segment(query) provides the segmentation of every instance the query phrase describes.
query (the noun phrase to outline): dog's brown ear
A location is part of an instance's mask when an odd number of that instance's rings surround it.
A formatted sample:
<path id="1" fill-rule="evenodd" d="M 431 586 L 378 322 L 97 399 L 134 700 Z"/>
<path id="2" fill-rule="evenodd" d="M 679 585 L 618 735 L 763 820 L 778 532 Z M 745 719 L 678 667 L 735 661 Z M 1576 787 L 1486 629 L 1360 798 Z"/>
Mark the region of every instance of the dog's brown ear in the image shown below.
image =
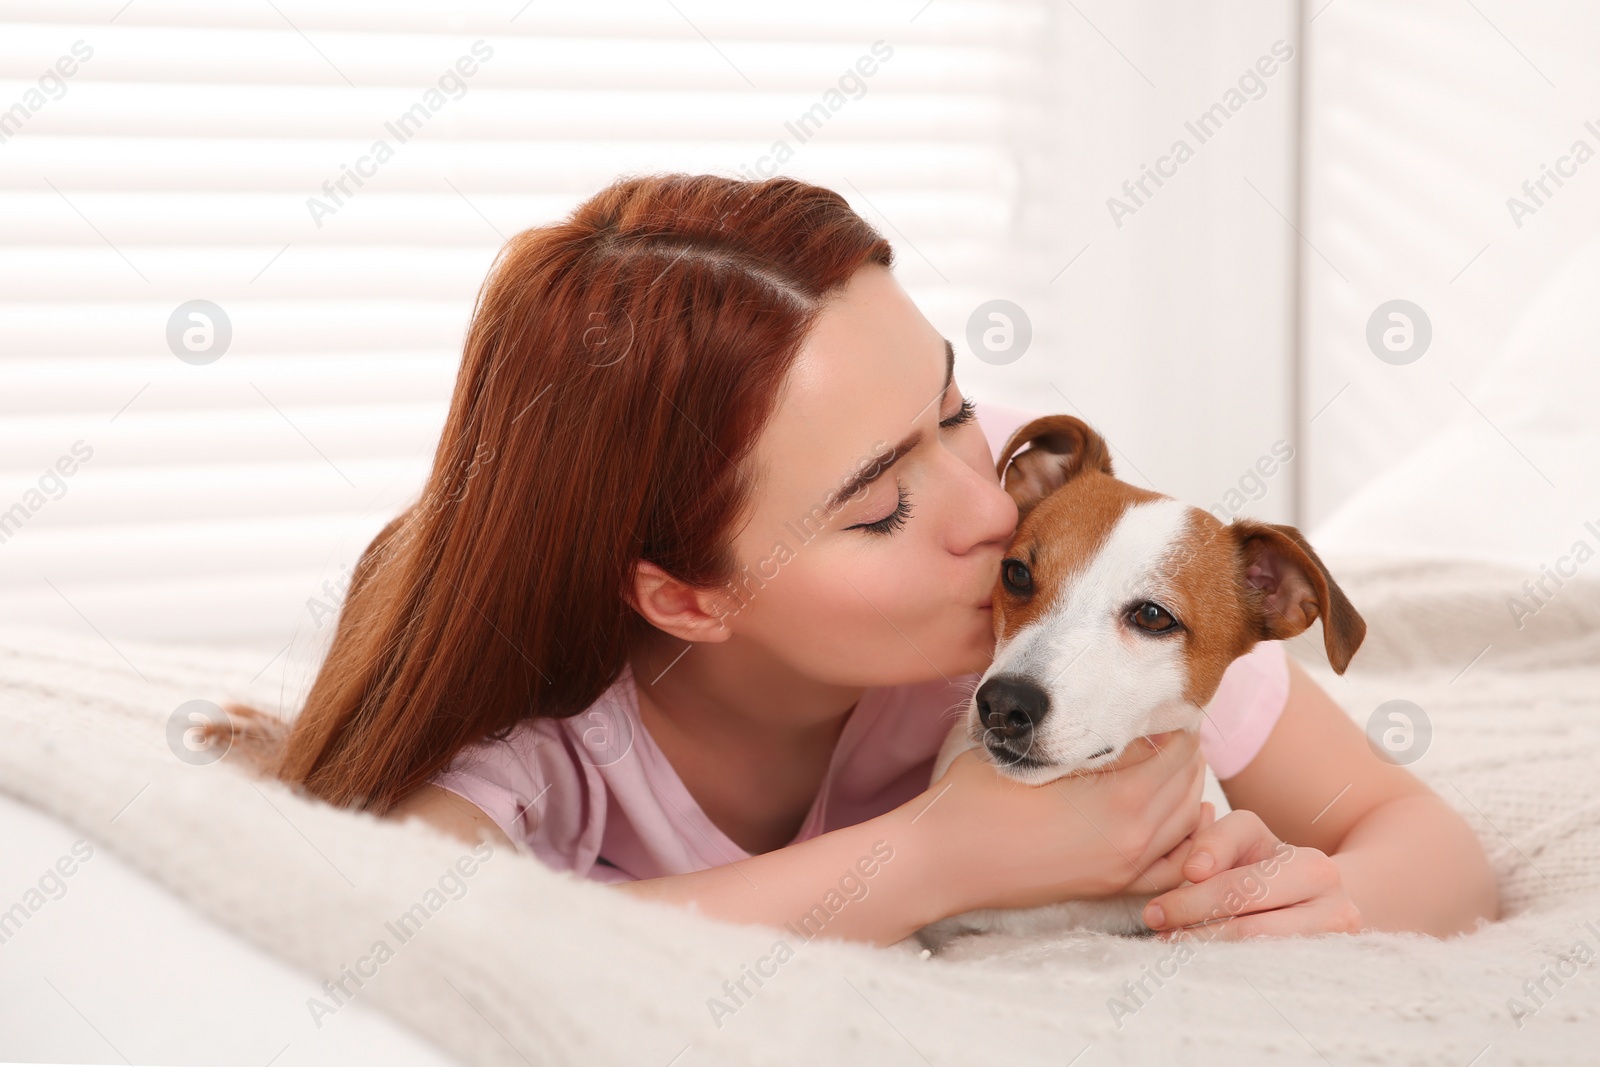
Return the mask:
<path id="1" fill-rule="evenodd" d="M 1099 471 L 1111 476 L 1113 472 L 1108 448 L 1103 438 L 1085 422 L 1073 416 L 1063 414 L 1039 417 L 1020 427 L 1008 438 L 997 461 L 997 469 L 1004 488 L 1024 514 L 1041 500 L 1078 475 L 1090 471 Z"/>
<path id="2" fill-rule="evenodd" d="M 1326 653 L 1333 669 L 1342 675 L 1364 638 L 1367 626 L 1304 537 L 1292 526 L 1267 524 L 1241 518 L 1228 526 L 1236 540 L 1240 574 L 1252 597 L 1247 607 L 1257 617 L 1262 639 L 1281 640 L 1303 633 L 1318 618 L 1322 618 Z"/>

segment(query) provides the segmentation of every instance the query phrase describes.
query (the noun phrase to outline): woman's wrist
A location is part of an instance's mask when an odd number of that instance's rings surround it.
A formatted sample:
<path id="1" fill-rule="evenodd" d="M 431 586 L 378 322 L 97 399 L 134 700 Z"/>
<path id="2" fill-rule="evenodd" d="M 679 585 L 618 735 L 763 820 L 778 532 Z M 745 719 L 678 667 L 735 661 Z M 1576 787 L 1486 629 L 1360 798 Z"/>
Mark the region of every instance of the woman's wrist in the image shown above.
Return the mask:
<path id="1" fill-rule="evenodd" d="M 935 833 L 929 832 L 930 821 L 920 817 L 931 799 L 925 792 L 882 815 L 821 835 L 827 840 L 833 874 L 823 879 L 823 891 L 798 910 L 790 929 L 803 930 L 808 936 L 825 923 L 827 935 L 852 940 L 865 940 L 884 946 L 899 942 L 930 923 L 961 910 L 952 899 L 950 878 L 942 859 L 947 853 Z M 823 844 L 819 839 L 790 848 L 802 849 Z"/>
<path id="2" fill-rule="evenodd" d="M 947 892 L 949 880 L 938 859 L 945 851 L 919 814 L 930 798 L 925 794 L 882 815 L 722 867 L 616 885 L 633 896 L 693 907 L 707 915 L 734 923 L 756 922 L 788 930 L 806 940 L 819 936 L 889 945 L 906 938 L 925 925 L 956 911 Z"/>
<path id="3" fill-rule="evenodd" d="M 966 910 L 964 888 L 952 874 L 948 845 L 934 829 L 938 824 L 929 813 L 936 808 L 942 792 L 941 790 L 923 792 L 905 803 L 863 825 L 875 825 L 878 836 L 894 845 L 896 869 L 888 887 L 897 907 L 911 926 L 908 934 L 931 923 Z"/>

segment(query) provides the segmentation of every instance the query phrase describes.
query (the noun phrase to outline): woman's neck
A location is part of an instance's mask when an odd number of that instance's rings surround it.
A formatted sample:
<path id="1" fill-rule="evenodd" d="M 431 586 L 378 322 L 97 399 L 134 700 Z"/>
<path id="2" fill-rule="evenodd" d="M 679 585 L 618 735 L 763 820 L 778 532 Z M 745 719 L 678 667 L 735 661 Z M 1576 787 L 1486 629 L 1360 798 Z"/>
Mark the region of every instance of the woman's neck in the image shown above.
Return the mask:
<path id="1" fill-rule="evenodd" d="M 864 689 L 828 685 L 799 675 L 761 649 L 734 641 L 689 645 L 656 631 L 634 647 L 630 655 L 642 723 L 704 812 L 731 840 L 752 854 L 785 846 L 800 829 L 822 783 L 846 720 Z"/>

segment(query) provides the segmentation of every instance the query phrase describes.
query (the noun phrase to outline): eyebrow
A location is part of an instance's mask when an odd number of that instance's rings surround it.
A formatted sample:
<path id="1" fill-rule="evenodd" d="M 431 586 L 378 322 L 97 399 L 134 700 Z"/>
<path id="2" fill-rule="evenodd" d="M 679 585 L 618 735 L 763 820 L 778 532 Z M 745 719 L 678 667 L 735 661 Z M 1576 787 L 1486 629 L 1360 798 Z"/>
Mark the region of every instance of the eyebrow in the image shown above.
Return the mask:
<path id="1" fill-rule="evenodd" d="M 824 511 L 831 513 L 845 500 L 853 496 L 885 475 L 899 459 L 919 445 L 923 437 L 923 430 L 918 427 L 892 448 L 886 456 L 879 459 L 865 469 L 858 471 L 847 479 L 839 488 L 829 495 L 824 505 Z M 941 399 L 948 390 L 953 379 L 955 355 L 951 340 L 944 339 L 946 358 L 946 370 L 944 382 L 938 394 Z"/>

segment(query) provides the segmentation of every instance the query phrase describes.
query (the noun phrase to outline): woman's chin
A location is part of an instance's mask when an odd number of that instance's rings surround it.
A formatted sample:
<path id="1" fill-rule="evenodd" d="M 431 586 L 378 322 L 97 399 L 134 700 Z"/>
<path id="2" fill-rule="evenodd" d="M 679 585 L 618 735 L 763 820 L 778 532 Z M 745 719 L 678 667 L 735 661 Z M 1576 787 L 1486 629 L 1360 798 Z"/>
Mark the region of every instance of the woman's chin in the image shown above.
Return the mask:
<path id="1" fill-rule="evenodd" d="M 964 661 L 945 673 L 950 674 L 959 674 L 981 673 L 987 670 L 994 660 L 994 640 L 987 632 L 973 642 L 973 650 L 961 659 Z"/>

